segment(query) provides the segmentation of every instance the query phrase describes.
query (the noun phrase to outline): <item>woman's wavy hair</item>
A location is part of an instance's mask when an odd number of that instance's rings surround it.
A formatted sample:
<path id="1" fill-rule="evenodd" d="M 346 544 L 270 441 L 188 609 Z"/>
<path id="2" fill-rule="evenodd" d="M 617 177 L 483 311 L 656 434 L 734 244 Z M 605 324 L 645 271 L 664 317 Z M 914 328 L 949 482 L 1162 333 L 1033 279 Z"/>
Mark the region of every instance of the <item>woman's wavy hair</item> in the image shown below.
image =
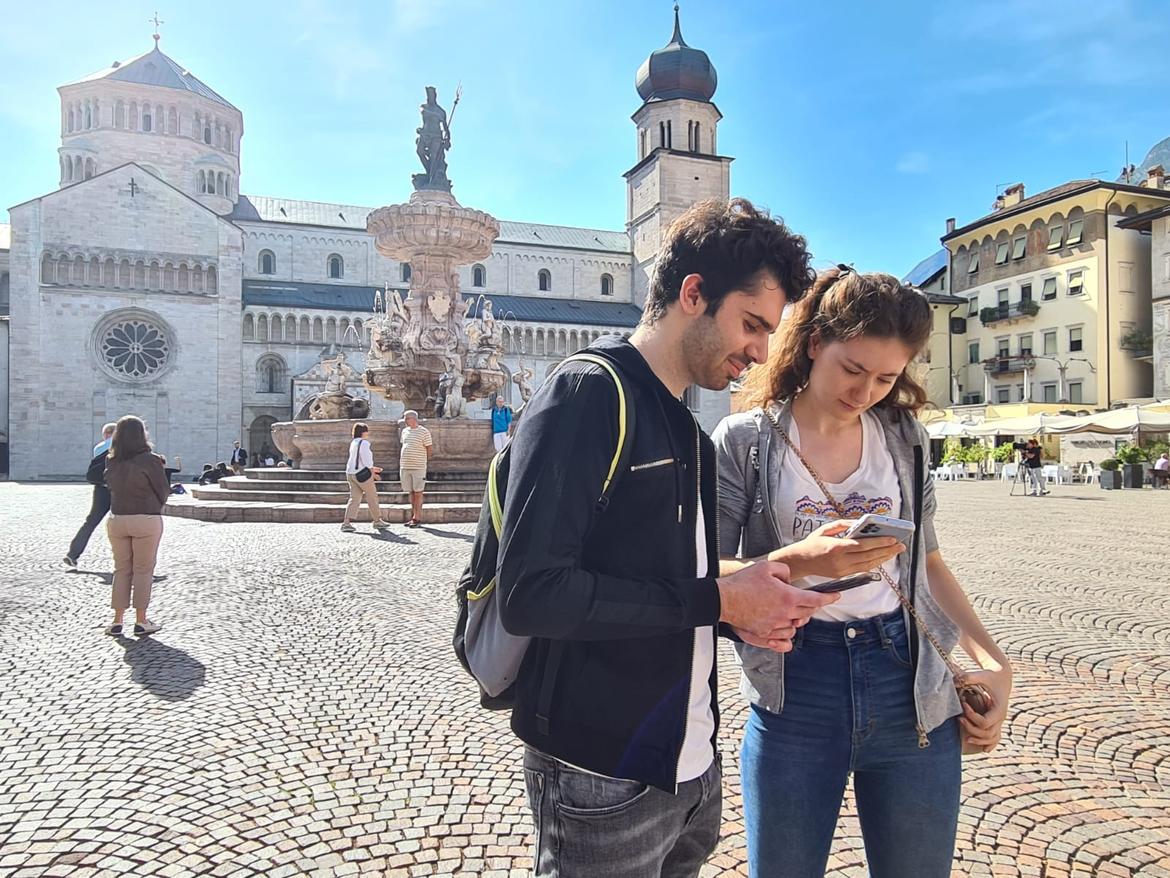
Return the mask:
<path id="1" fill-rule="evenodd" d="M 119 419 L 115 428 L 108 455 L 108 459 L 128 460 L 152 448 L 146 438 L 146 429 L 143 421 L 136 416 L 126 415 Z"/>
<path id="2" fill-rule="evenodd" d="M 847 266 L 839 266 L 819 274 L 808 294 L 794 305 L 782 322 L 767 360 L 751 369 L 744 383 L 745 402 L 749 408 L 790 400 L 808 384 L 812 366 L 808 351 L 813 336 L 817 335 L 824 344 L 865 336 L 897 339 L 913 351 L 916 358 L 929 342 L 933 325 L 933 313 L 926 294 L 888 274 L 878 273 L 859 274 Z M 927 402 L 926 392 L 907 368 L 896 380 L 888 394 L 877 405 L 917 413 Z"/>

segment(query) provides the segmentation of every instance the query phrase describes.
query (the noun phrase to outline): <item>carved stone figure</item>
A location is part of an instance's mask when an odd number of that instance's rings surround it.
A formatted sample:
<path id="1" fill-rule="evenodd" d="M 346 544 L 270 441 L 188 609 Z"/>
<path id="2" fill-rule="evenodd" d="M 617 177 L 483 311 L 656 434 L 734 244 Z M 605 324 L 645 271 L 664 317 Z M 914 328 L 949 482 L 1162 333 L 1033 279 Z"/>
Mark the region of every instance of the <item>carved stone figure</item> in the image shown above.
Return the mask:
<path id="1" fill-rule="evenodd" d="M 447 112 L 438 104 L 436 89 L 432 86 L 426 86 L 427 100 L 420 108 L 422 124 L 417 130 L 416 151 L 426 173 L 413 175 L 412 179 L 415 190 L 437 190 L 450 192 L 451 186 L 446 174 L 447 166 L 445 155 L 451 144 Z"/>
<path id="2" fill-rule="evenodd" d="M 338 352 L 334 357 L 321 360 L 322 365 L 326 373 L 324 393 L 344 393 L 346 389 L 346 379 L 345 375 L 346 363 L 346 356 L 344 352 Z"/>
<path id="3" fill-rule="evenodd" d="M 517 372 L 512 376 L 512 380 L 517 386 L 523 403 L 527 403 L 531 398 L 533 393 L 533 389 L 530 382 L 534 375 L 533 369 L 525 367 L 522 362 L 518 368 Z"/>

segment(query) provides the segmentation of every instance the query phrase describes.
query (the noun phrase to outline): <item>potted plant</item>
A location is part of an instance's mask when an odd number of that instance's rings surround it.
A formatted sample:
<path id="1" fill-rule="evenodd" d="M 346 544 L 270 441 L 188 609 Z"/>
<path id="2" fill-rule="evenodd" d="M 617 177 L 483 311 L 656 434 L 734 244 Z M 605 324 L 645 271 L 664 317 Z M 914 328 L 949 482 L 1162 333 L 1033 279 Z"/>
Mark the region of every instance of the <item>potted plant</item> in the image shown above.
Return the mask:
<path id="1" fill-rule="evenodd" d="M 1099 468 L 1099 479 L 1100 487 L 1105 490 L 1118 490 L 1122 488 L 1122 475 L 1119 462 L 1116 459 L 1110 458 L 1102 461 Z"/>
<path id="2" fill-rule="evenodd" d="M 1118 448 L 1115 454 L 1116 460 L 1122 465 L 1123 473 L 1123 487 L 1141 489 L 1144 485 L 1144 469 L 1142 465 L 1147 459 L 1147 451 L 1136 445 L 1126 444 Z"/>
<path id="3" fill-rule="evenodd" d="M 986 325 L 995 322 L 1001 319 L 1000 309 L 994 306 L 982 307 L 979 313 L 981 324 Z"/>
<path id="4" fill-rule="evenodd" d="M 1021 314 L 1032 316 L 1037 315 L 1040 309 L 1040 304 L 1034 300 L 1028 299 L 1023 299 L 1019 304 L 1019 310 Z"/>

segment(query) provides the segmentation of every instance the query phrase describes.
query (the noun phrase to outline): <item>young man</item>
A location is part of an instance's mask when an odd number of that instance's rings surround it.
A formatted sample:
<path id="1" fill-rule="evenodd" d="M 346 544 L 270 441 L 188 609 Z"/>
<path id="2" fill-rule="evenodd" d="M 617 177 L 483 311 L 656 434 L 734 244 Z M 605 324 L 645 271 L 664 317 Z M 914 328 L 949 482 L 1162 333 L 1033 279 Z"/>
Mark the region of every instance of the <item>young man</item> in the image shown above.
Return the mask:
<path id="1" fill-rule="evenodd" d="M 76 568 L 78 561 L 85 549 L 94 530 L 110 510 L 111 502 L 109 489 L 104 481 L 100 484 L 95 484 L 92 491 L 91 508 L 85 520 L 71 542 L 63 561 L 68 568 Z M 96 458 L 107 453 L 111 443 L 116 424 L 108 423 L 102 427 L 101 441 L 93 447 L 92 458 Z"/>
<path id="2" fill-rule="evenodd" d="M 230 459 L 231 468 L 235 474 L 240 474 L 247 465 L 248 454 L 246 450 L 242 448 L 239 440 L 234 441 Z"/>
<path id="3" fill-rule="evenodd" d="M 534 637 L 517 681 L 511 728 L 526 743 L 525 778 L 536 830 L 535 874 L 647 878 L 695 876 L 719 839 L 720 770 L 715 747 L 717 720 L 715 632 L 721 622 L 746 641 L 786 652 L 797 627 L 835 598 L 789 587 L 785 565 L 764 560 L 721 578 L 716 533 L 717 503 L 713 446 L 680 398 L 690 384 L 721 391 L 751 364 L 763 360 L 786 303 L 798 299 L 813 282 L 804 240 L 742 199 L 696 204 L 673 224 L 665 239 L 640 325 L 629 340 L 602 339 L 588 349 L 615 363 L 632 395 L 636 413 L 629 463 L 603 512 L 597 503 L 618 442 L 618 401 L 613 381 L 595 364 L 570 363 L 557 370 L 532 398 L 514 436 L 500 547 L 498 584 L 502 623 L 514 634 Z"/>
<path id="4" fill-rule="evenodd" d="M 493 445 L 496 452 L 502 451 L 509 441 L 509 432 L 513 419 L 513 412 L 504 402 L 502 396 L 496 396 L 495 403 L 492 412 Z"/>
<path id="5" fill-rule="evenodd" d="M 433 441 L 429 430 L 419 424 L 417 412 L 413 410 L 407 410 L 403 415 L 405 426 L 400 433 L 400 449 L 399 472 L 403 490 L 409 493 L 411 505 L 411 518 L 404 526 L 417 527 L 421 522 L 421 517 L 428 464 L 433 452 Z"/>

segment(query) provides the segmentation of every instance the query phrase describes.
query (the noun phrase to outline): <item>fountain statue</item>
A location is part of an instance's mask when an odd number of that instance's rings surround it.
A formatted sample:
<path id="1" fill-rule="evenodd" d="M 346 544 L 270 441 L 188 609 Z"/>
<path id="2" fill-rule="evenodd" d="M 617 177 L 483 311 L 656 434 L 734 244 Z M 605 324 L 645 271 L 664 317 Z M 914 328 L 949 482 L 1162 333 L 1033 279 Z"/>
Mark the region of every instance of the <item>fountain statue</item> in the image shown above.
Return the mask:
<path id="1" fill-rule="evenodd" d="M 500 346 L 489 301 L 473 315 L 474 301 L 461 297 L 457 267 L 488 257 L 500 224 L 485 212 L 462 207 L 452 195 L 445 156 L 451 145 L 450 118 L 438 103 L 434 87 L 427 87 L 427 101 L 421 106 L 422 124 L 417 130 L 417 153 L 426 173 L 413 175 L 414 191 L 408 203 L 383 207 L 370 213 L 367 225 L 380 253 L 411 266 L 410 285 L 405 298 L 389 287 L 377 298 L 364 379 L 367 387 L 418 411 L 449 419 L 465 416 L 467 401 L 491 396 L 504 386 L 506 377 L 499 364 Z"/>
<path id="2" fill-rule="evenodd" d="M 308 417 L 313 420 L 334 419 L 363 418 L 368 416 L 370 410 L 368 400 L 351 396 L 346 389 L 346 372 L 349 371 L 344 351 L 337 351 L 334 356 L 321 358 L 320 365 L 325 377 L 325 385 L 323 391 L 312 397 L 307 404 Z"/>
<path id="3" fill-rule="evenodd" d="M 374 293 L 373 314 L 366 322 L 370 342 L 361 379 L 367 389 L 433 420 L 428 424 L 435 445 L 431 471 L 484 474 L 493 453 L 490 419 L 468 417 L 468 402 L 497 395 L 508 380 L 500 362 L 503 351 L 491 302 L 481 297 L 465 298 L 460 291 L 458 267 L 487 258 L 500 231 L 499 222 L 485 212 L 461 206 L 452 194 L 445 156 L 451 147 L 451 124 L 459 99 L 458 89 L 449 115 L 439 104 L 436 90 L 428 85 L 415 147 L 424 172 L 411 176 L 414 190 L 407 202 L 379 208 L 368 215 L 367 228 L 381 254 L 411 267 L 406 296 L 388 286 Z M 371 418 L 364 400 L 352 400 L 347 392 L 344 356 L 319 364 L 325 379 L 325 389 L 292 421 L 273 425 L 273 436 L 280 450 L 300 468 L 334 471 L 345 464 L 354 418 L 365 420 L 379 460 L 393 460 L 398 453 L 399 433 L 395 420 Z"/>

